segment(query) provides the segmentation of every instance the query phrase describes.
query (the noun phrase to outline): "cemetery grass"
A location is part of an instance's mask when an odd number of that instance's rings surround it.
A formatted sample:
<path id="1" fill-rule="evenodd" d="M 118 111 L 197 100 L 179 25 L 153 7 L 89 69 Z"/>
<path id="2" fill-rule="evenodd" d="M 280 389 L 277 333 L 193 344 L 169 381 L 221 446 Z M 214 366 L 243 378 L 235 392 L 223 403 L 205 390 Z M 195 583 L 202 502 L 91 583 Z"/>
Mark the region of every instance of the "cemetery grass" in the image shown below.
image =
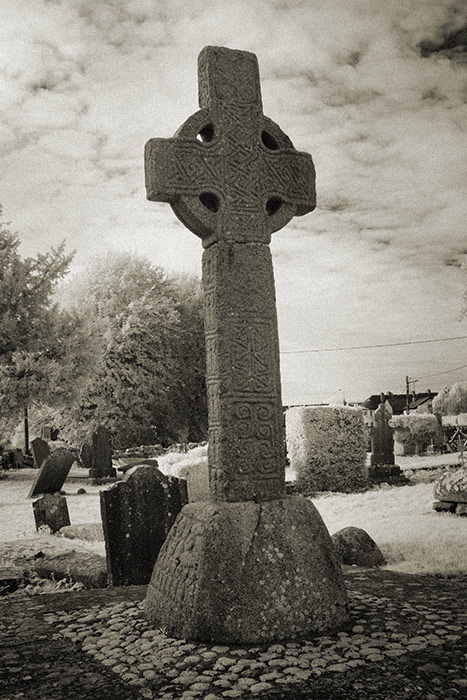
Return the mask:
<path id="1" fill-rule="evenodd" d="M 389 486 L 385 484 L 356 494 L 324 493 L 315 495 L 312 499 L 331 534 L 350 525 L 362 528 L 376 541 L 387 561 L 386 569 L 404 573 L 467 578 L 467 518 L 433 511 L 433 482 L 439 472 L 428 469 L 429 465 L 436 467 L 441 463 L 439 458 L 422 457 L 408 462 L 414 484 L 404 486 Z M 12 552 L 28 557 L 39 551 L 67 550 L 88 551 L 105 556 L 104 543 L 57 537 L 44 532 L 36 533 L 32 509 L 32 499 L 26 498 L 36 471 L 31 470 L 30 480 L 9 478 L 0 481 L 0 543 L 9 543 L 7 547 L 0 544 L 0 566 L 11 565 Z M 100 522 L 99 490 L 106 486 L 85 485 L 86 494 L 76 493 L 82 484 L 69 480 L 64 485 L 72 524 Z M 158 460 L 162 471 L 168 474 L 182 475 L 186 467 L 206 460 L 206 448 L 197 448 L 186 454 L 168 454 Z"/>

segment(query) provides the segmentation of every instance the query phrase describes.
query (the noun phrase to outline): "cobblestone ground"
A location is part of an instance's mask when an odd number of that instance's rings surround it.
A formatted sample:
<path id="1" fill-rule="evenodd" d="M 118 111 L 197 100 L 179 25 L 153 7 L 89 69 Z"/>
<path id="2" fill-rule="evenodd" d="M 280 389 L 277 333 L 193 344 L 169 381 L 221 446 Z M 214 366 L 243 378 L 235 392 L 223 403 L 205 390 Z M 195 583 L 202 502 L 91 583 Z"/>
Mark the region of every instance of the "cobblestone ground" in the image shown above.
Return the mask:
<path id="1" fill-rule="evenodd" d="M 346 578 L 351 604 L 351 621 L 345 629 L 335 634 L 311 638 L 300 642 L 289 641 L 260 646 L 232 646 L 175 640 L 149 627 L 143 611 L 144 587 L 135 587 L 9 598 L 0 603 L 1 683 L 0 697 L 10 700 L 53 700 L 98 698 L 102 700 L 128 700 L 140 698 L 220 700 L 228 698 L 343 700 L 374 698 L 380 700 L 433 700 L 467 698 L 467 582 L 406 575 L 387 571 L 347 570 Z"/>

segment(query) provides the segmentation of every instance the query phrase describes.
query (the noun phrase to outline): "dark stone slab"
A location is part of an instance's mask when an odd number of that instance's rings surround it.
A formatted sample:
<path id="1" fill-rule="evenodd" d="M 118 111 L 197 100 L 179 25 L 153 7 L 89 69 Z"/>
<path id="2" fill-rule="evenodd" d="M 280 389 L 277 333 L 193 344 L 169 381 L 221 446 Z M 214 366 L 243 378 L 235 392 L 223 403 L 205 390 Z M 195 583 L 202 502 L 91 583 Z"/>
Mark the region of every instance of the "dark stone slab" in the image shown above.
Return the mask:
<path id="1" fill-rule="evenodd" d="M 34 461 L 34 465 L 36 468 L 40 468 L 45 459 L 50 455 L 50 449 L 48 443 L 43 439 L 38 437 L 31 441 L 31 449 Z"/>
<path id="2" fill-rule="evenodd" d="M 72 465 L 75 460 L 73 453 L 65 448 L 59 448 L 45 459 L 33 484 L 29 493 L 29 498 L 40 494 L 52 493 L 60 491 L 68 475 Z"/>
<path id="3" fill-rule="evenodd" d="M 37 530 L 44 525 L 48 526 L 53 533 L 58 531 L 65 526 L 70 525 L 70 521 L 66 498 L 57 492 L 52 494 L 47 494 L 32 503 L 36 527 Z"/>
<path id="4" fill-rule="evenodd" d="M 111 435 L 110 430 L 106 427 L 100 424 L 93 433 L 92 438 L 92 452 L 93 456 L 92 467 L 88 473 L 91 478 L 98 478 L 116 477 L 116 471 L 113 467 L 112 460 L 112 448 Z"/>
<path id="5" fill-rule="evenodd" d="M 146 465 L 133 468 L 126 473 L 122 481 L 100 492 L 101 511 L 106 550 L 107 571 L 109 584 L 114 586 L 123 585 L 145 584 L 149 582 L 158 553 L 183 505 L 187 502 L 186 482 L 173 477 L 164 476 L 155 466 Z"/>

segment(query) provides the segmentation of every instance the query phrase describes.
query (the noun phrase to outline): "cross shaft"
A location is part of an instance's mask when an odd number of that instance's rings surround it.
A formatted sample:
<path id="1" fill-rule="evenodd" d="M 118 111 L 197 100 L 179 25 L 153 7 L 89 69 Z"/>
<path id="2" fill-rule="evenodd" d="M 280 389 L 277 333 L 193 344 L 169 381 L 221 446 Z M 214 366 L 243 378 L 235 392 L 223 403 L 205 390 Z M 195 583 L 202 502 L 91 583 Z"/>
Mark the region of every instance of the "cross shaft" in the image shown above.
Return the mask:
<path id="1" fill-rule="evenodd" d="M 283 227 L 293 216 L 307 213 L 315 207 L 314 170 L 311 156 L 296 151 L 290 140 L 275 123 L 263 115 L 257 61 L 252 53 L 207 46 L 200 54 L 198 66 L 200 110 L 186 121 L 172 139 L 152 139 L 147 143 L 145 160 L 147 195 L 150 200 L 169 202 L 178 218 L 203 241 L 203 282 L 205 297 L 206 372 L 209 419 L 209 463 L 211 492 L 214 500 L 239 501 L 280 499 L 284 489 L 285 445 L 280 383 L 279 352 L 273 271 L 269 245 L 271 233 Z"/>

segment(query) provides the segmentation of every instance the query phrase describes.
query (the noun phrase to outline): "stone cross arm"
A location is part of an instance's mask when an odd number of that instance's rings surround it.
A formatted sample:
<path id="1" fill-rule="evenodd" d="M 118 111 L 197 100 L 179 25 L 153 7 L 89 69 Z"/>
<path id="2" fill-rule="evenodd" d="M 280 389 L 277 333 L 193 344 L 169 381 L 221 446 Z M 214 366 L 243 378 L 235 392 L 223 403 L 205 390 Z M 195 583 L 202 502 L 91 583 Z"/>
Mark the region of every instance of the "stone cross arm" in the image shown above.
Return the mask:
<path id="1" fill-rule="evenodd" d="M 189 118 L 172 139 L 152 139 L 146 144 L 145 161 L 147 196 L 149 200 L 169 202 L 175 213 L 185 226 L 202 238 L 204 248 L 217 241 L 269 243 L 271 233 L 283 227 L 294 216 L 309 213 L 315 207 L 315 173 L 311 155 L 295 151 L 291 141 L 275 123 L 263 115 L 257 60 L 255 54 L 216 47 L 206 47 L 200 54 L 198 68 L 199 76 L 200 110 Z"/>

